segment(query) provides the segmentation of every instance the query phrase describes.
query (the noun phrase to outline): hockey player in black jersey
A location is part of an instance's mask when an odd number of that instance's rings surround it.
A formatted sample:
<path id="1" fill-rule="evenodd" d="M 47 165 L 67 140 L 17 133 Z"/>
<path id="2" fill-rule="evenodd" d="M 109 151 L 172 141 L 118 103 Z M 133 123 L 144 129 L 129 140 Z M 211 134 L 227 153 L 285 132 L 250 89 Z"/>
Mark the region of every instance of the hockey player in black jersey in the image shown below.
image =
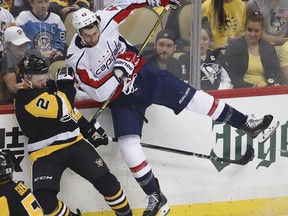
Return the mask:
<path id="1" fill-rule="evenodd" d="M 23 82 L 19 84 L 15 99 L 15 113 L 20 126 L 24 134 L 29 138 L 27 148 L 32 164 L 32 172 L 33 192 L 38 201 L 43 209 L 45 215 L 54 216 L 67 215 L 71 216 L 76 214 L 72 213 L 68 207 L 61 201 L 57 199 L 57 195 L 60 189 L 60 181 L 62 174 L 66 168 L 69 168 L 90 182 L 103 196 L 107 203 L 115 213 L 116 215 L 127 216 L 131 216 L 132 214 L 128 201 L 117 179 L 109 170 L 107 166 L 94 147 L 108 143 L 108 138 L 99 123 L 92 125 L 74 107 L 75 90 L 72 69 L 64 67 L 58 70 L 56 76 L 56 81 L 51 84 L 48 80 L 48 67 L 43 59 L 37 57 L 32 55 L 32 56 L 25 58 L 19 63 L 19 71 L 23 78 Z M 83 136 L 91 142 L 89 144 L 83 137 Z"/>
<path id="2" fill-rule="evenodd" d="M 9 154 L 0 150 L 0 215 L 3 216 L 44 216 L 43 212 L 39 204 L 36 200 L 34 195 L 32 194 L 30 189 L 25 185 L 21 182 L 16 182 L 12 180 L 14 168 L 13 162 Z"/>

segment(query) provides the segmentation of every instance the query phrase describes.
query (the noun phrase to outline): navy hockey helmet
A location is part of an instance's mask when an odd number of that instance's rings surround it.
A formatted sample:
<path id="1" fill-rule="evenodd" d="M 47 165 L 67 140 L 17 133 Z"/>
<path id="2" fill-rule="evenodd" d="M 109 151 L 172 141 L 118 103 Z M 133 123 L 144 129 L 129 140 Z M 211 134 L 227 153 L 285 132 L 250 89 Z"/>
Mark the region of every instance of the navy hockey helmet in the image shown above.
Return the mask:
<path id="1" fill-rule="evenodd" d="M 7 180 L 12 180 L 12 176 L 14 171 L 14 165 L 12 159 L 8 153 L 0 151 L 0 181 Z"/>
<path id="2" fill-rule="evenodd" d="M 22 77 L 25 75 L 23 74 L 32 75 L 44 74 L 48 73 L 48 66 L 44 59 L 41 58 L 35 55 L 31 55 L 28 57 L 23 58 L 19 64 L 19 71 Z"/>

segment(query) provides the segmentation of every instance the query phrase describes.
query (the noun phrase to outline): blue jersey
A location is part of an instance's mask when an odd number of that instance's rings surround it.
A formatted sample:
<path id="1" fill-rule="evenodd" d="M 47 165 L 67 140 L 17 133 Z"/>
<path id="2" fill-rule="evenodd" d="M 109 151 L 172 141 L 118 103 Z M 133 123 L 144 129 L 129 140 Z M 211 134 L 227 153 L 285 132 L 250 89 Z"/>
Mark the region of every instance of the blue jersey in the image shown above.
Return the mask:
<path id="1" fill-rule="evenodd" d="M 48 12 L 44 20 L 40 20 L 30 11 L 24 11 L 19 14 L 16 20 L 16 25 L 22 28 L 26 35 L 31 41 L 29 48 L 34 48 L 45 51 L 52 50 L 59 50 L 63 51 L 66 45 L 66 29 L 61 19 L 57 14 Z"/>

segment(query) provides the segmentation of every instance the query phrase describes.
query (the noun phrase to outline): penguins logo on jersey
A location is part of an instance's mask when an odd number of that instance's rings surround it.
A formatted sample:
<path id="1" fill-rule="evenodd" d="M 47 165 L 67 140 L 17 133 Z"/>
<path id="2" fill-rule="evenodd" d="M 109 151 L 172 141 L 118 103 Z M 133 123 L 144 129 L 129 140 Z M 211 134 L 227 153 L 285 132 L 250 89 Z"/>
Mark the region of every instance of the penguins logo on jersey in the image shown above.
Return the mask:
<path id="1" fill-rule="evenodd" d="M 101 158 L 97 158 L 99 159 L 96 159 L 95 163 L 96 163 L 98 167 L 103 167 L 104 165 L 104 163 L 102 159 Z"/>
<path id="2" fill-rule="evenodd" d="M 48 50 L 52 49 L 53 39 L 53 35 L 49 32 L 45 31 L 42 31 L 38 32 L 34 38 L 33 42 L 35 47 L 39 50 Z"/>
<path id="3" fill-rule="evenodd" d="M 209 80 L 213 85 L 214 83 L 217 78 L 217 76 L 220 72 L 221 74 L 221 66 L 219 64 L 211 63 L 202 63 L 201 66 L 201 71 L 203 72 L 204 76 L 202 77 L 202 81 Z"/>

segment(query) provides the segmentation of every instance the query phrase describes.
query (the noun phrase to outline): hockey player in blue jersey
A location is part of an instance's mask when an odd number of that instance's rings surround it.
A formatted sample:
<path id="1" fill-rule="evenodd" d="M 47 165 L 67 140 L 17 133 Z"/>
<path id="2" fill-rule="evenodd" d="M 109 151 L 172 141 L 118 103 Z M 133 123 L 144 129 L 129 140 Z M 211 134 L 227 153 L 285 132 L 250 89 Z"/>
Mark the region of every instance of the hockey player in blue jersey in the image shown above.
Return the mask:
<path id="1" fill-rule="evenodd" d="M 81 9 L 73 13 L 72 23 L 77 32 L 68 47 L 66 64 L 74 69 L 75 75 L 79 86 L 93 99 L 99 102 L 106 101 L 119 84 L 124 83 L 114 95 L 109 106 L 112 113 L 115 135 L 118 141 L 122 157 L 140 186 L 149 197 L 148 205 L 142 216 L 168 215 L 169 210 L 167 200 L 163 194 L 143 151 L 140 141 L 145 110 L 152 104 L 163 105 L 173 110 L 175 114 L 179 114 L 183 109 L 209 116 L 216 121 L 226 123 L 234 127 L 242 129 L 254 138 L 267 128 L 268 128 L 273 118 L 270 114 L 260 118 L 245 115 L 227 104 L 204 92 L 196 90 L 166 70 L 160 70 L 146 63 L 144 58 L 138 55 L 138 51 L 126 40 L 119 33 L 119 25 L 135 9 L 147 6 L 164 6 L 168 4 L 179 5 L 178 0 L 124 0 L 117 1 L 118 5 L 111 5 L 94 13 L 86 9 Z"/>

